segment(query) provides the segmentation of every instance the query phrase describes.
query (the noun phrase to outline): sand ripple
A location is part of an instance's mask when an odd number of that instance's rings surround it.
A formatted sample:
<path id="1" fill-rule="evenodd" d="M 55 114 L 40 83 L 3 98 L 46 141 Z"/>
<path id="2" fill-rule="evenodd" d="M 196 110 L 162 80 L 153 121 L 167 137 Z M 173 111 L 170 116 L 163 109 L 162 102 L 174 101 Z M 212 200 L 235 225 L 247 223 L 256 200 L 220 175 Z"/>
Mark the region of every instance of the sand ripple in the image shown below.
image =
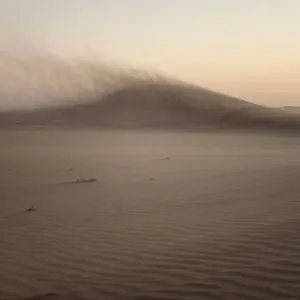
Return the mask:
<path id="1" fill-rule="evenodd" d="M 168 161 L 160 161 L 157 153 L 133 158 L 127 155 L 102 170 L 110 156 L 105 154 L 95 166 L 96 155 L 87 159 L 82 152 L 73 153 L 75 158 L 85 160 L 84 166 L 77 166 L 81 170 L 97 170 L 90 176 L 96 176 L 99 180 L 91 185 L 59 185 L 58 181 L 68 179 L 58 171 L 64 168 L 62 160 L 55 163 L 59 150 L 40 167 L 39 183 L 34 178 L 25 190 L 22 185 L 2 184 L 5 199 L 0 206 L 0 300 L 24 299 L 49 293 L 68 295 L 69 299 L 160 299 L 235 300 L 242 299 L 295 300 L 300 298 L 300 189 L 298 185 L 300 166 L 291 161 L 291 152 L 285 157 L 283 152 L 275 155 L 263 164 L 261 152 L 252 158 L 252 163 L 246 163 L 243 156 L 207 155 L 173 153 Z M 39 206 L 37 211 L 27 212 L 23 209 L 33 204 Z M 212 167 L 220 165 L 223 160 L 223 167 L 219 169 Z M 59 299 L 53 295 L 43 299 Z M 27 157 L 27 164 L 33 158 Z"/>

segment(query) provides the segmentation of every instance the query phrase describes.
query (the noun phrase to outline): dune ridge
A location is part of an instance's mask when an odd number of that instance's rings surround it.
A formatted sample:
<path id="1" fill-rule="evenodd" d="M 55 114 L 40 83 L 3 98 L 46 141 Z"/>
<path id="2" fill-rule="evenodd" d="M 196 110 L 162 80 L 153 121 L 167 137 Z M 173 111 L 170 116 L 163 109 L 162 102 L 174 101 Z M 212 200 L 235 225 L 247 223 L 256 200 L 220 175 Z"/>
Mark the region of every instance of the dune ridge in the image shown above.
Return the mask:
<path id="1" fill-rule="evenodd" d="M 226 128 L 237 129 L 249 128 L 256 129 L 281 129 L 300 130 L 300 117 L 278 109 L 265 107 L 198 87 L 194 85 L 180 82 L 154 81 L 140 79 L 132 83 L 98 96 L 89 97 L 89 101 L 61 106 L 33 110 L 4 113 L 0 114 L 0 126 L 7 126 L 73 126 L 82 127 L 91 126 L 95 127 L 136 128 L 142 127 L 163 128 L 176 128 L 185 129 L 194 128 L 198 129 L 209 128 L 222 129 Z"/>
<path id="2" fill-rule="evenodd" d="M 49 126 L 115 128 L 142 128 L 146 127 L 157 128 L 196 129 L 243 129 L 247 128 L 258 129 L 278 129 L 300 130 L 300 117 L 286 109 L 269 108 L 210 90 L 202 87 L 157 73 L 113 66 L 94 60 L 89 61 L 72 59 L 68 60 L 44 53 L 32 52 L 23 54 L 19 54 L 2 51 L 0 55 L 0 62 L 2 66 L 0 73 L 3 79 L 0 84 L 0 96 L 3 101 L 12 104 L 13 111 L 0 112 L 0 127 Z"/>

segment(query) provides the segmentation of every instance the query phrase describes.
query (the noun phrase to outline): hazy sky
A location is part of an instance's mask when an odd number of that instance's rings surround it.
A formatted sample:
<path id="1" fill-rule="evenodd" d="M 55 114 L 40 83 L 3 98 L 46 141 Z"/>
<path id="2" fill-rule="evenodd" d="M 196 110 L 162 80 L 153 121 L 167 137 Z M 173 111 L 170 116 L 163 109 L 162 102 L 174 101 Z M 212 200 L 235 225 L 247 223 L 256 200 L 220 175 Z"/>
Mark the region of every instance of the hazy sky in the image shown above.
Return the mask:
<path id="1" fill-rule="evenodd" d="M 0 32 L 3 42 L 21 39 L 45 47 L 49 50 L 65 55 L 92 55 L 106 60 L 111 60 L 129 65 L 159 70 L 213 89 L 256 102 L 271 105 L 300 105 L 300 0 L 88 0 L 0 0 Z"/>

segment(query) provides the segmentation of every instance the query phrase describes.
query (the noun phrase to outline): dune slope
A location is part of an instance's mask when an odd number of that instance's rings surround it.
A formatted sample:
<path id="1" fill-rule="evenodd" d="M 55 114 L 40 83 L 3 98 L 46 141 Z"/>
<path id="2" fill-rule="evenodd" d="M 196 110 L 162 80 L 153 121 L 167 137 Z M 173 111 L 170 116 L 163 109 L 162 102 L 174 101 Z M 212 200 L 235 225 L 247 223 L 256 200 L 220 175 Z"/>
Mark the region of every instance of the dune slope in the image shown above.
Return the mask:
<path id="1" fill-rule="evenodd" d="M 118 89 L 93 100 L 67 106 L 55 107 L 30 111 L 7 113 L 0 114 L 0 125 L 4 126 L 21 125 L 54 125 L 77 126 L 116 127 L 143 127 L 147 126 L 154 127 L 178 127 L 183 129 L 191 126 L 201 128 L 205 127 L 222 128 L 243 128 L 247 127 L 254 128 L 279 128 L 300 129 L 300 117 L 278 109 L 268 108 L 201 88 L 190 84 L 171 82 L 150 82 L 142 81 Z"/>

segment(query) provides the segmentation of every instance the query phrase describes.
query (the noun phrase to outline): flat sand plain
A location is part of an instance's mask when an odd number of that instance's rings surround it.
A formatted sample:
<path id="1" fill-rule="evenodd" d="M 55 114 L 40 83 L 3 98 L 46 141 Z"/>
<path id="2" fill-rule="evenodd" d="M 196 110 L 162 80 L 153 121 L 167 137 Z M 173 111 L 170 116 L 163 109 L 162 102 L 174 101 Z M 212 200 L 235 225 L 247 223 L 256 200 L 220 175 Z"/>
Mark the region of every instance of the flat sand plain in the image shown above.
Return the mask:
<path id="1" fill-rule="evenodd" d="M 242 299 L 295 300 L 300 298 L 300 139 L 282 136 L 129 131 L 47 130 L 2 130 L 0 134 L 0 300 L 27 299 L 50 293 L 45 299 L 152 299 L 238 300 Z"/>

